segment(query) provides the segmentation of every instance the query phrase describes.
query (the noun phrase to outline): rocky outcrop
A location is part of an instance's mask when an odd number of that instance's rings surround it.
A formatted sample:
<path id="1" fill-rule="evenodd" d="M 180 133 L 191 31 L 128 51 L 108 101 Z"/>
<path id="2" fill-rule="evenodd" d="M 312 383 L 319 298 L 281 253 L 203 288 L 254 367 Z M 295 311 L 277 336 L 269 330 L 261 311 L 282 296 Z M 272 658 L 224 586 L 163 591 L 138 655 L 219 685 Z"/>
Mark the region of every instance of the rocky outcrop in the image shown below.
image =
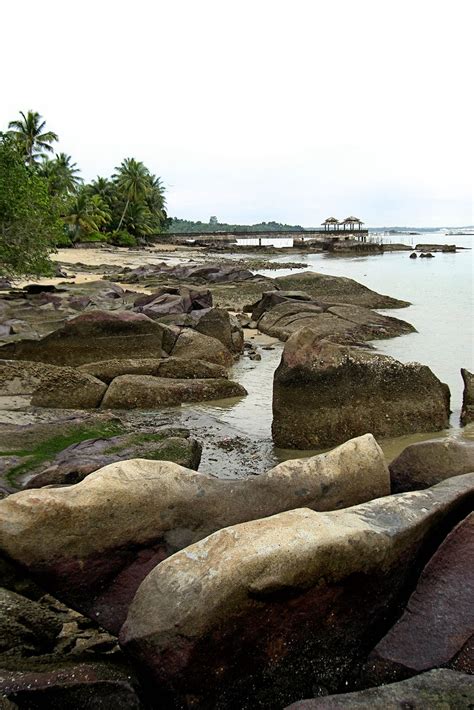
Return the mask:
<path id="1" fill-rule="evenodd" d="M 169 377 L 177 379 L 184 379 L 227 378 L 227 369 L 222 366 L 196 359 L 187 360 L 175 357 L 158 359 L 150 358 L 134 358 L 114 359 L 83 365 L 78 368 L 81 372 L 85 372 L 108 384 L 117 377 L 123 375 L 148 375 L 158 377 Z M 0 362 L 0 374 L 1 372 L 1 360 Z"/>
<path id="2" fill-rule="evenodd" d="M 380 683 L 403 678 L 424 671 L 451 664 L 457 669 L 474 674 L 474 607 L 473 603 L 474 575 L 474 512 L 451 532 L 435 553 L 423 571 L 416 587 L 401 617 L 374 649 L 369 659 L 368 670 L 368 679 Z"/>
<path id="3" fill-rule="evenodd" d="M 221 528 L 301 506 L 322 510 L 345 507 L 389 492 L 389 475 L 383 454 L 370 434 L 320 456 L 281 464 L 265 474 L 241 480 L 221 480 L 185 469 L 175 464 L 140 459 L 113 464 L 91 474 L 79 484 L 65 488 L 46 488 L 18 493 L 0 501 L 0 549 L 12 560 L 26 568 L 47 589 L 71 606 L 88 614 L 106 628 L 116 631 L 124 620 L 129 603 L 142 579 L 164 558 Z"/>
<path id="4" fill-rule="evenodd" d="M 299 701 L 288 706 L 287 710 L 393 710 L 405 708 L 412 710 L 470 710 L 474 693 L 474 678 L 466 674 L 444 669 L 437 669 L 400 682 L 351 693 L 346 693 Z"/>
<path id="5" fill-rule="evenodd" d="M 49 485 L 70 485 L 78 483 L 91 473 L 112 463 L 137 458 L 166 461 L 170 461 L 186 468 L 197 470 L 201 459 L 202 447 L 198 441 L 190 436 L 187 430 L 165 429 L 161 431 L 128 434 L 107 438 L 86 440 L 70 446 L 61 451 L 47 466 L 43 464 L 29 472 L 26 488 L 38 488 Z"/>
<path id="6" fill-rule="evenodd" d="M 336 342 L 349 344 L 359 340 L 370 340 L 393 337 L 407 333 L 414 332 L 413 326 L 401 320 L 381 315 L 360 306 L 350 305 L 338 305 L 330 306 L 318 303 L 287 300 L 264 313 L 258 321 L 258 328 L 261 332 L 285 341 L 294 333 L 303 327 L 310 327 L 317 334 L 320 339 L 332 339 Z"/>
<path id="7" fill-rule="evenodd" d="M 130 283 L 134 283 L 152 278 L 158 278 L 172 280 L 180 280 L 195 283 L 222 283 L 237 282 L 254 279 L 254 275 L 251 271 L 242 268 L 237 264 L 226 264 L 218 263 L 214 264 L 204 263 L 206 264 L 192 263 L 170 265 L 163 262 L 162 264 L 142 266 L 135 269 L 125 269 L 117 279 Z"/>
<path id="8" fill-rule="evenodd" d="M 136 311 L 141 312 L 153 319 L 159 319 L 162 315 L 177 314 L 186 314 L 196 310 L 207 309 L 212 308 L 212 293 L 207 289 L 192 289 L 185 287 L 165 287 L 150 295 L 140 296 L 135 300 L 134 305 Z"/>
<path id="9" fill-rule="evenodd" d="M 87 363 L 114 358 L 148 357 L 159 358 L 162 354 L 162 327 L 141 313 L 94 311 L 76 317 L 64 324 L 64 326 L 38 341 L 25 340 L 0 347 L 0 358 L 46 362 L 50 364 L 75 366 Z"/>
<path id="10" fill-rule="evenodd" d="M 253 306 L 252 319 L 258 322 L 258 327 L 261 332 L 284 341 L 293 333 L 303 327 L 308 326 L 318 333 L 320 338 L 329 338 L 337 342 L 350 344 L 358 340 L 369 340 L 393 337 L 415 331 L 414 327 L 404 321 L 378 314 L 367 308 L 358 305 L 338 303 L 333 300 L 324 301 L 313 298 L 304 292 L 278 291 L 264 292 L 261 300 Z"/>
<path id="11" fill-rule="evenodd" d="M 390 623 L 431 547 L 472 501 L 474 489 L 474 473 L 448 480 L 426 491 L 382 498 L 352 508 L 326 513 L 298 509 L 221 530 L 164 560 L 144 579 L 134 598 L 119 637 L 122 645 L 148 672 L 157 692 L 168 693 L 171 707 L 179 707 L 191 696 L 196 707 L 229 708 L 281 707 L 298 697 L 309 697 L 315 685 L 336 693 L 350 688 L 358 674 L 360 659 L 365 657 Z"/>
<path id="12" fill-rule="evenodd" d="M 186 402 L 196 402 L 246 396 L 247 392 L 243 386 L 224 378 L 190 379 L 178 379 L 157 377 L 142 375 L 124 375 L 116 378 L 110 384 L 102 401 L 101 407 L 108 409 L 155 409 L 163 406 L 174 405 L 179 405 Z"/>
<path id="13" fill-rule="evenodd" d="M 293 303 L 298 302 L 302 303 L 311 302 L 315 305 L 320 305 L 322 308 L 322 302 L 319 302 L 303 291 L 294 291 L 275 290 L 263 292 L 260 300 L 254 304 L 249 309 L 253 321 L 258 321 L 262 315 L 276 306 L 282 303 L 291 302 Z"/>
<path id="14" fill-rule="evenodd" d="M 461 373 L 464 383 L 463 400 L 461 416 L 461 425 L 463 426 L 474 421 L 474 374 L 462 367 Z"/>
<path id="15" fill-rule="evenodd" d="M 447 478 L 467 473 L 474 472 L 474 442 L 457 440 L 452 438 L 445 438 L 415 443 L 405 448 L 402 452 L 389 466 L 390 470 L 392 490 L 395 493 L 426 488 L 436 484 Z"/>
<path id="16" fill-rule="evenodd" d="M 392 437 L 414 432 L 433 431 L 447 428 L 449 420 L 449 389 L 428 368 L 417 363 L 403 364 L 389 357 L 320 340 L 318 333 L 309 328 L 302 328 L 290 337 L 285 345 L 280 364 L 274 375 L 273 394 L 273 417 L 272 432 L 275 445 L 286 448 L 312 449 L 328 447 L 369 431 L 378 437 Z"/>
<path id="17" fill-rule="evenodd" d="M 411 305 L 407 302 L 380 294 L 349 278 L 318 273 L 310 271 L 299 272 L 286 276 L 276 278 L 275 283 L 280 290 L 291 290 L 304 291 L 313 298 L 326 302 L 334 302 L 362 306 L 366 308 L 399 308 Z"/>

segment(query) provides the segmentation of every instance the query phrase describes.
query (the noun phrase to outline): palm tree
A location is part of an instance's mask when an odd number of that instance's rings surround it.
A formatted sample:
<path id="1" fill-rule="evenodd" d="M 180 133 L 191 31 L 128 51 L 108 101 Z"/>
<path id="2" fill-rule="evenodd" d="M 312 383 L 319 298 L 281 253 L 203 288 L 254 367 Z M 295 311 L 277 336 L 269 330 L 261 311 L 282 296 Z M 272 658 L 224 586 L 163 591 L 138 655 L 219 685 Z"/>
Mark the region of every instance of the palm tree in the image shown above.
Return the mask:
<path id="1" fill-rule="evenodd" d="M 110 204 L 112 202 L 114 195 L 114 185 L 109 179 L 98 176 L 97 178 L 88 185 L 88 190 L 91 195 L 98 195 L 106 202 Z"/>
<path id="2" fill-rule="evenodd" d="M 113 177 L 118 189 L 126 201 L 118 226 L 119 231 L 121 227 L 130 202 L 138 202 L 144 199 L 150 190 L 149 176 L 149 172 L 143 163 L 132 158 L 126 158 L 118 168 L 116 168 L 117 172 Z"/>
<path id="3" fill-rule="evenodd" d="M 10 134 L 14 136 L 24 155 L 28 165 L 32 167 L 37 163 L 39 158 L 44 158 L 47 152 L 53 152 L 52 143 L 58 140 L 57 134 L 51 131 L 44 132 L 45 122 L 38 112 L 34 112 L 30 110 L 26 113 L 20 112 L 22 120 L 16 120 L 9 123 Z"/>
<path id="4" fill-rule="evenodd" d="M 111 219 L 111 214 L 107 205 L 99 195 L 90 196 L 84 188 L 76 196 L 74 200 L 69 207 L 68 214 L 64 217 L 64 221 L 70 225 L 72 236 L 72 241 L 75 242 L 81 233 L 87 234 L 95 231 L 99 231 L 101 226 L 107 223 Z"/>
<path id="5" fill-rule="evenodd" d="M 156 221 L 146 204 L 138 202 L 131 202 L 128 209 L 125 220 L 126 231 L 137 237 L 145 237 L 152 234 L 155 230 L 154 228 Z"/>
<path id="6" fill-rule="evenodd" d="M 49 190 L 52 195 L 61 195 L 75 193 L 83 180 L 78 176 L 79 170 L 76 163 L 72 163 L 72 157 L 64 153 L 60 153 L 56 155 L 54 160 L 45 160 L 40 168 L 40 174 L 48 178 L 49 184 Z"/>
<path id="7" fill-rule="evenodd" d="M 165 189 L 160 177 L 150 174 L 149 181 L 150 189 L 146 197 L 146 202 L 150 210 L 161 222 L 166 218 L 166 214 L 165 210 L 166 200 L 164 195 Z"/>

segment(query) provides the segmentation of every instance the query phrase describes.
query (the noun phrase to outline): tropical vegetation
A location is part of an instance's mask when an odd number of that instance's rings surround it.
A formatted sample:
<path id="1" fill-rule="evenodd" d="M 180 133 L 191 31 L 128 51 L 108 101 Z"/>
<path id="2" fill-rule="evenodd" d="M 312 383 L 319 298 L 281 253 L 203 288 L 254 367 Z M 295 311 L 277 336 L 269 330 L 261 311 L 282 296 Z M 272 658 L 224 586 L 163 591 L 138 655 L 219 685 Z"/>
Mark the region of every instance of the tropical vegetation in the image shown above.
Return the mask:
<path id="1" fill-rule="evenodd" d="M 149 240 L 166 229 L 169 221 L 166 212 L 165 189 L 160 177 L 153 174 L 142 162 L 132 158 L 125 158 L 110 177 L 98 177 L 90 183 L 83 183 L 77 163 L 65 152 L 54 153 L 54 145 L 58 140 L 58 134 L 46 128 L 46 122 L 39 113 L 32 110 L 20 113 L 20 118 L 9 123 L 7 132 L 0 135 L 3 174 L 0 184 L 0 222 L 2 226 L 0 252 L 0 267 L 4 273 L 35 273 L 31 270 L 36 263 L 37 273 L 48 269 L 46 253 L 56 246 L 74 245 L 79 242 L 107 242 L 121 246 L 133 246 Z M 13 199 L 11 186 L 23 181 L 18 194 L 23 196 L 25 207 L 30 199 L 30 212 L 28 248 L 37 255 L 30 264 L 25 256 L 24 270 L 20 263 L 21 250 L 17 250 L 20 240 L 10 244 L 17 204 Z M 17 231 L 25 237 L 26 223 L 24 218 Z M 46 235 L 42 230 L 50 222 L 55 224 Z M 37 227 L 32 219 L 35 213 L 42 224 Z M 42 210 L 39 201 L 39 191 L 42 196 Z M 7 254 L 11 255 L 11 264 L 7 263 Z M 13 252 L 18 253 L 18 259 L 13 258 Z"/>

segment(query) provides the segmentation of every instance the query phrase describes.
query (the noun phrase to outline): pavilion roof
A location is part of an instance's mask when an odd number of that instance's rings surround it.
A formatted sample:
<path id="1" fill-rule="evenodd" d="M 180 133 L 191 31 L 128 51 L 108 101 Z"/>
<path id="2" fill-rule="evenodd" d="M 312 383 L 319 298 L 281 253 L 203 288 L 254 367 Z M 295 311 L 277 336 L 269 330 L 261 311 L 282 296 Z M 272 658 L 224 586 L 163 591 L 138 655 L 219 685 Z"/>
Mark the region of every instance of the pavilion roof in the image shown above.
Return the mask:
<path id="1" fill-rule="evenodd" d="M 349 223 L 358 223 L 363 224 L 363 223 L 359 218 L 352 216 L 345 218 L 342 222 L 342 224 Z"/>
<path id="2" fill-rule="evenodd" d="M 334 217 L 330 217 L 326 219 L 322 224 L 338 224 L 339 222 L 340 221 L 336 218 Z"/>

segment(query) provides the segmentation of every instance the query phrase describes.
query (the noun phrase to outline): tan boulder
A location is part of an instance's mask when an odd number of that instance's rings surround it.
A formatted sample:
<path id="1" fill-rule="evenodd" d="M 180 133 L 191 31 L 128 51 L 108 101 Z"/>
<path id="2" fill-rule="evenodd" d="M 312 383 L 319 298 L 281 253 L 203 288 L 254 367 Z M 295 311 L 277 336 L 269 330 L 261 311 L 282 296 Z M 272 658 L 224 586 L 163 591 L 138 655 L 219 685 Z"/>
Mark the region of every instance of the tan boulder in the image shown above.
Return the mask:
<path id="1" fill-rule="evenodd" d="M 215 338 L 188 328 L 184 328 L 179 334 L 173 348 L 169 354 L 179 358 L 190 359 L 195 359 L 217 364 L 227 368 L 232 366 L 234 361 L 232 354 L 225 345 Z"/>
<path id="2" fill-rule="evenodd" d="M 169 555 L 223 527 L 303 506 L 321 510 L 344 507 L 389 493 L 389 474 L 383 454 L 372 436 L 368 434 L 323 455 L 281 464 L 261 476 L 238 480 L 222 480 L 166 462 L 138 459 L 111 464 L 89 475 L 80 483 L 64 488 L 52 488 L 23 491 L 0 501 L 0 549 L 10 558 L 28 569 L 45 588 L 68 604 L 90 615 L 105 627 L 117 631 L 124 619 L 129 603 L 141 581 L 156 564 Z"/>
<path id="3" fill-rule="evenodd" d="M 102 402 L 102 407 L 110 409 L 128 409 L 132 408 L 153 409 L 169 405 L 179 405 L 186 402 L 196 402 L 244 396 L 247 394 L 246 390 L 239 384 L 223 378 L 189 379 L 178 379 L 140 375 L 122 375 L 114 379 L 109 386 Z"/>
<path id="4" fill-rule="evenodd" d="M 474 472 L 474 441 L 467 440 L 463 441 L 450 438 L 442 438 L 412 444 L 405 448 L 395 460 L 389 466 L 391 478 L 392 492 L 396 493 L 426 488 L 436 484 L 447 478 L 467 473 Z"/>

